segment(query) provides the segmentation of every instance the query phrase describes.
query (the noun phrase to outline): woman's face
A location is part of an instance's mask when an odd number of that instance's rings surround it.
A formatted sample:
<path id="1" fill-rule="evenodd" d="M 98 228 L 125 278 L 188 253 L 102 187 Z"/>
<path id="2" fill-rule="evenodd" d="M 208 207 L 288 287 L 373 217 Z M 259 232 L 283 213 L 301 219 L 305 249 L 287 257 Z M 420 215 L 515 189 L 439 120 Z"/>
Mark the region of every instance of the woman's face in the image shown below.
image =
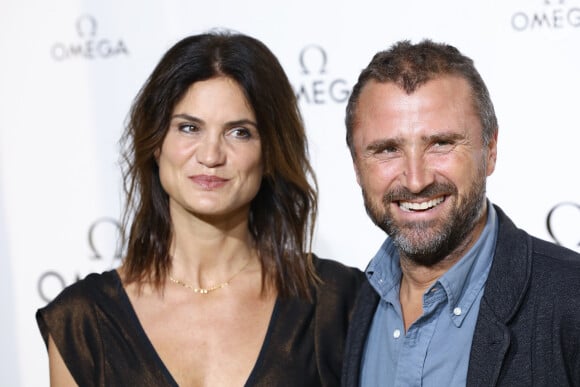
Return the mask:
<path id="1" fill-rule="evenodd" d="M 184 96 L 176 105 L 171 117 L 169 128 L 160 150 L 157 155 L 161 184 L 169 196 L 172 219 L 179 213 L 189 213 L 200 217 L 221 218 L 238 214 L 248 217 L 250 203 L 259 190 L 263 174 L 261 143 L 254 113 L 238 83 L 230 78 L 224 77 L 216 77 L 208 80 L 196 82 L 189 87 Z"/>

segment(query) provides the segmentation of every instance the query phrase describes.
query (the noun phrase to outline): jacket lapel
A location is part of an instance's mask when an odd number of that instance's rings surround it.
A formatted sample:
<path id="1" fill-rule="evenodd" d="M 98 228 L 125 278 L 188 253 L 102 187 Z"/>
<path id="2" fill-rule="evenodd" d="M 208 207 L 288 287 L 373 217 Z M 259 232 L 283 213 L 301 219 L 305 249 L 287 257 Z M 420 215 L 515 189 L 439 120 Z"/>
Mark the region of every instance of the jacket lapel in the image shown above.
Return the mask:
<path id="1" fill-rule="evenodd" d="M 363 353 L 366 341 L 379 299 L 378 295 L 371 286 L 368 281 L 364 281 L 360 289 L 352 314 L 352 318 L 349 326 L 345 349 L 341 385 L 344 387 L 358 387 Z"/>
<path id="2" fill-rule="evenodd" d="M 510 338 L 507 324 L 517 312 L 529 285 L 531 270 L 531 241 L 529 235 L 518 229 L 499 207 L 495 206 L 499 222 L 499 228 L 492 266 L 486 283 L 483 297 L 481 303 L 473 339 L 468 369 L 467 386 L 496 386 L 504 359 L 510 345 Z"/>

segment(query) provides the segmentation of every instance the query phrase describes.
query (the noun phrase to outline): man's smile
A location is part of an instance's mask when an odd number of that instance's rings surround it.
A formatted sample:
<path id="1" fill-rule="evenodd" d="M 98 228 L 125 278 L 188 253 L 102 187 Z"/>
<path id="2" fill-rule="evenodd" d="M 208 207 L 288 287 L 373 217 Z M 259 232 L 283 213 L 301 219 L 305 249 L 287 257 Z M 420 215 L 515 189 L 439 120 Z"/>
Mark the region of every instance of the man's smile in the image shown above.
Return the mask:
<path id="1" fill-rule="evenodd" d="M 422 202 L 417 202 L 399 201 L 398 206 L 404 211 L 410 212 L 417 211 L 422 211 L 430 209 L 440 204 L 445 200 L 445 195 L 437 198 Z"/>

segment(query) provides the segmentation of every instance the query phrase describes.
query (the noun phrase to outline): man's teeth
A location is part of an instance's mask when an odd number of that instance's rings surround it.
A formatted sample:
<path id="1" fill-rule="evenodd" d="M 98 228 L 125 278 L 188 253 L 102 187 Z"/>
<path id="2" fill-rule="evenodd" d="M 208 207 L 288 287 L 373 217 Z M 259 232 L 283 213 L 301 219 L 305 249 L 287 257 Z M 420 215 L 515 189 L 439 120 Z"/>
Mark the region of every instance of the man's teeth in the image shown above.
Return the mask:
<path id="1" fill-rule="evenodd" d="M 429 201 L 420 203 L 406 202 L 401 202 L 399 203 L 400 207 L 404 210 L 410 211 L 425 210 L 433 207 L 441 203 L 444 199 L 444 197 L 440 197 Z"/>

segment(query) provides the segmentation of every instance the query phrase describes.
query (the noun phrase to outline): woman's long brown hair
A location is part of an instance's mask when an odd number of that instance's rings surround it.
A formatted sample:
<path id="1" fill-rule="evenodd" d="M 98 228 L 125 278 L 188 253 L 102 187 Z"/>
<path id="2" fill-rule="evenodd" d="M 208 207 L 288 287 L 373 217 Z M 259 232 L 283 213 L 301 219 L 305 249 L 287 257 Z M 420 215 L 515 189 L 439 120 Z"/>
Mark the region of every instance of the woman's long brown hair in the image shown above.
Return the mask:
<path id="1" fill-rule="evenodd" d="M 255 241 L 262 267 L 262 284 L 275 287 L 280 298 L 297 297 L 309 298 L 311 286 L 317 282 L 311 251 L 313 231 L 317 210 L 316 178 L 309 162 L 306 135 L 294 92 L 288 79 L 278 60 L 263 43 L 247 35 L 218 32 L 188 37 L 175 44 L 162 58 L 138 94 L 131 108 L 128 124 L 121 140 L 126 203 L 122 229 L 128 232 L 126 253 L 123 265 L 125 282 L 148 282 L 159 288 L 163 286 L 171 267 L 169 251 L 173 230 L 170 216 L 168 195 L 161 186 L 155 153 L 161 146 L 166 134 L 173 109 L 193 83 L 218 76 L 226 76 L 236 81 L 241 87 L 254 111 L 262 144 L 264 175 L 258 194 L 251 203 L 249 229 Z"/>

